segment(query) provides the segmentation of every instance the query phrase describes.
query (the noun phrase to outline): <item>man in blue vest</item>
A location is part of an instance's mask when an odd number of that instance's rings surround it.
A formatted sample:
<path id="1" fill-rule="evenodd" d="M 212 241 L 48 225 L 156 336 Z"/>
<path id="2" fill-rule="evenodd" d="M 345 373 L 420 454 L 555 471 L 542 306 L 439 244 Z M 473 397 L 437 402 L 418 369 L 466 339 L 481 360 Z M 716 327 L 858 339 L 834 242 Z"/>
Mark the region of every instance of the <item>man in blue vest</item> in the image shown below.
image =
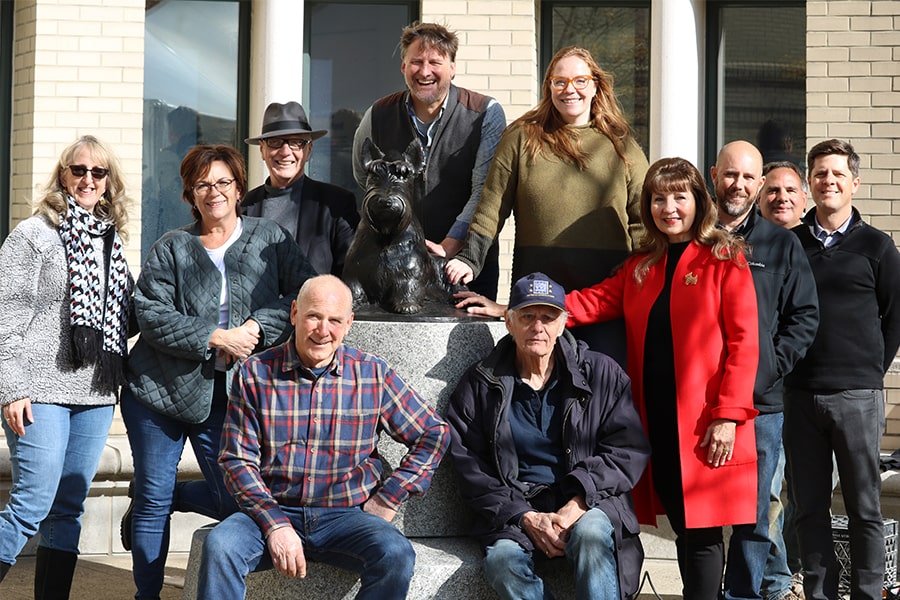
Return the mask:
<path id="1" fill-rule="evenodd" d="M 362 154 L 363 141 L 368 137 L 384 152 L 403 152 L 414 139 L 419 140 L 425 152 L 425 195 L 416 211 L 424 230 L 429 251 L 451 259 L 462 246 L 496 147 L 506 123 L 503 107 L 493 98 L 453 85 L 458 38 L 455 33 L 440 25 L 431 23 L 416 23 L 403 29 L 401 40 L 401 67 L 408 89 L 380 98 L 366 111 L 355 134 L 353 146 L 353 175 L 361 188 L 365 188 L 366 174 Z M 495 240 L 480 276 L 468 287 L 492 299 L 496 299 L 499 272 L 498 245 Z"/>

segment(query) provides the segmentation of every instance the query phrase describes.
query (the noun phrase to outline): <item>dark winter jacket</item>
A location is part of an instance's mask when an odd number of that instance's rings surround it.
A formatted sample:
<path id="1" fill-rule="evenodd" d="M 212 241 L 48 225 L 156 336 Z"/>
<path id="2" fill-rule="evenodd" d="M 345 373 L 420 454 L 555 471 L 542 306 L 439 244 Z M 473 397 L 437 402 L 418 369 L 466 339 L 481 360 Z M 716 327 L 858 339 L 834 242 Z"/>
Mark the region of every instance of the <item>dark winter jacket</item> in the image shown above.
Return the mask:
<path id="1" fill-rule="evenodd" d="M 818 302 L 815 280 L 801 244 L 793 233 L 762 218 L 757 209 L 753 209 L 743 224 L 733 232 L 743 237 L 750 246 L 748 259 L 756 291 L 759 321 L 759 360 L 754 392 L 754 407 L 762 413 L 775 413 L 783 411 L 783 379 L 804 355 L 814 339 L 818 325 Z"/>
<path id="2" fill-rule="evenodd" d="M 615 530 L 621 597 L 628 597 L 636 591 L 643 557 L 638 525 L 630 492 L 649 462 L 650 448 L 632 400 L 630 381 L 620 367 L 608 356 L 591 351 L 566 331 L 558 340 L 556 350 L 557 369 L 566 399 L 562 435 L 568 473 L 561 484 L 564 489 L 578 489 L 588 506 L 602 510 L 612 520 Z M 515 522 L 519 515 L 533 509 L 525 496 L 528 486 L 517 479 L 518 463 L 508 416 L 516 372 L 514 360 L 516 349 L 512 336 L 505 336 L 489 356 L 469 369 L 452 395 L 447 417 L 451 430 L 451 450 L 463 497 L 476 513 L 475 534 L 485 547 L 500 539 L 512 539 L 531 552 L 534 548 L 532 541 Z"/>
<path id="3" fill-rule="evenodd" d="M 153 245 L 138 279 L 135 296 L 135 311 L 141 334 L 129 356 L 127 377 L 130 390 L 138 401 L 154 410 L 184 422 L 199 423 L 208 418 L 213 392 L 216 354 L 208 344 L 211 334 L 218 328 L 222 275 L 210 259 L 199 238 L 199 224 L 195 223 L 167 233 Z M 259 351 L 284 341 L 291 334 L 290 308 L 303 282 L 315 274 L 302 252 L 285 230 L 269 219 L 243 217 L 243 232 L 224 255 L 229 294 L 229 328 L 239 326 L 251 317 L 260 324 Z"/>

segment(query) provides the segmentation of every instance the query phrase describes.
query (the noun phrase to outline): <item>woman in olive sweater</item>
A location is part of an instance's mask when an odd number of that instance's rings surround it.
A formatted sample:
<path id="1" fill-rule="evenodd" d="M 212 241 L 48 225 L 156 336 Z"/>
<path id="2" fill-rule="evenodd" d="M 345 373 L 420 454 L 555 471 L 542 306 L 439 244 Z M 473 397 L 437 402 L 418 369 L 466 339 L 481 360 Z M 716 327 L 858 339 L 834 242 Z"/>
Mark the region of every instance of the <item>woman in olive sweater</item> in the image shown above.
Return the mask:
<path id="1" fill-rule="evenodd" d="M 500 140 L 463 248 L 446 266 L 450 280 L 467 282 L 480 271 L 487 250 L 511 213 L 516 217 L 512 272 L 513 281 L 533 271 L 543 271 L 567 289 L 580 289 L 601 281 L 631 253 L 644 231 L 640 220 L 639 197 L 648 163 L 614 97 L 612 76 L 601 69 L 587 50 L 572 46 L 558 51 L 547 68 L 540 104 L 510 125 Z M 612 334 L 607 325 L 576 329 L 572 332 L 592 346 L 624 362 L 624 331 L 620 324 Z M 614 341 L 613 345 L 603 346 L 604 339 Z"/>

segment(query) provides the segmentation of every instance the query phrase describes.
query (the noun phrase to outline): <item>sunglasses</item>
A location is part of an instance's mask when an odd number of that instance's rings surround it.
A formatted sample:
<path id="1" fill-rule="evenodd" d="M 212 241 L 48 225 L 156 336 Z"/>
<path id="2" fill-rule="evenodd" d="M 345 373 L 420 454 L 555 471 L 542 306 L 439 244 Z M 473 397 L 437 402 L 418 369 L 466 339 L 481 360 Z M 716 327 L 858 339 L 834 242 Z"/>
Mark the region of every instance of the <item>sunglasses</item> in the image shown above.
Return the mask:
<path id="1" fill-rule="evenodd" d="M 69 165 L 68 168 L 75 177 L 84 177 L 89 171 L 93 179 L 100 180 L 106 177 L 109 172 L 109 169 L 100 167 L 94 167 L 89 169 L 83 165 Z"/>
<path id="2" fill-rule="evenodd" d="M 287 144 L 291 150 L 300 150 L 305 148 L 312 140 L 306 138 L 298 139 L 274 138 L 267 138 L 263 140 L 270 149 L 280 149 L 285 144 Z"/>

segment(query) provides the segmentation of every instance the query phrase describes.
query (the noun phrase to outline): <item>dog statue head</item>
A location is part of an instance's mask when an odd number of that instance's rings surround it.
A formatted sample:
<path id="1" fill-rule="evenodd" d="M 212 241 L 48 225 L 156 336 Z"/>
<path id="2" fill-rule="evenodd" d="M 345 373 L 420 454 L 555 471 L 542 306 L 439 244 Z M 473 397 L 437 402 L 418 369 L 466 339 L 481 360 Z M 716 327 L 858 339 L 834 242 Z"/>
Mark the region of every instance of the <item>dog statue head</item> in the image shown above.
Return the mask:
<path id="1" fill-rule="evenodd" d="M 418 139 L 413 140 L 402 155 L 386 155 L 368 137 L 363 144 L 363 163 L 367 171 L 366 189 L 362 208 L 364 221 L 381 235 L 393 235 L 405 230 L 413 223 L 419 229 L 418 222 L 414 220 L 414 203 L 421 200 L 423 188 L 424 153 Z"/>

